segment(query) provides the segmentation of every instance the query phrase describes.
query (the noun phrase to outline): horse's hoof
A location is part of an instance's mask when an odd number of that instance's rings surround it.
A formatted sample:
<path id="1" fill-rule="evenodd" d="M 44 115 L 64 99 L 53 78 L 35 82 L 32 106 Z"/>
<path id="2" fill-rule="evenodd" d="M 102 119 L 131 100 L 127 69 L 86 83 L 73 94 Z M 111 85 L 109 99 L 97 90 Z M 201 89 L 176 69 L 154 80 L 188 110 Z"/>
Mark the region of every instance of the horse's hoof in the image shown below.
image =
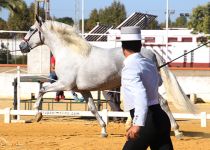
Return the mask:
<path id="1" fill-rule="evenodd" d="M 108 137 L 108 134 L 106 133 L 101 133 L 101 137 L 104 138 Z"/>
<path id="2" fill-rule="evenodd" d="M 37 113 L 35 117 L 35 121 L 37 122 L 41 121 L 41 120 L 43 116 L 41 112 L 40 112 L 38 113 Z"/>
<path id="3" fill-rule="evenodd" d="M 174 136 L 176 136 L 176 139 L 181 140 L 182 140 L 184 136 L 182 132 L 180 132 Z"/>

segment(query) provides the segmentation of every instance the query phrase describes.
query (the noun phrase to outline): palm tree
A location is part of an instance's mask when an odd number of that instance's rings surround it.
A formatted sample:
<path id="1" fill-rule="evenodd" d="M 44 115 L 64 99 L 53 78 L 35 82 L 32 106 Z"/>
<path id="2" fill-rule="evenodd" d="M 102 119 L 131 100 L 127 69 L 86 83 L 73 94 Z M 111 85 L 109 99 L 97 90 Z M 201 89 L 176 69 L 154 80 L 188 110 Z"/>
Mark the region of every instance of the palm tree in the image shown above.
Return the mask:
<path id="1" fill-rule="evenodd" d="M 13 14 L 18 12 L 18 9 L 22 9 L 23 7 L 23 0 L 0 0 L 0 12 L 2 8 L 8 9 L 11 14 L 12 16 Z"/>

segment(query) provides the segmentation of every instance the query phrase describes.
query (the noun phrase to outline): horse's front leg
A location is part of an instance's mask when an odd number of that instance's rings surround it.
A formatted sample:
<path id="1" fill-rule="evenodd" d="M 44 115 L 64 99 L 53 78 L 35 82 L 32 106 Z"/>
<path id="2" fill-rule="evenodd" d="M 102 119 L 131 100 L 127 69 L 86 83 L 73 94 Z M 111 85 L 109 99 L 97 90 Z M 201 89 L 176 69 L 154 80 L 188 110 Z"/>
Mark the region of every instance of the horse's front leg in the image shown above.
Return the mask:
<path id="1" fill-rule="evenodd" d="M 65 86 L 62 82 L 58 81 L 56 82 L 55 82 L 51 84 L 44 86 L 40 89 L 38 96 L 33 108 L 37 111 L 37 113 L 35 117 L 35 121 L 38 122 L 42 119 L 42 113 L 40 112 L 39 111 L 40 106 L 42 101 L 41 101 L 44 94 L 47 92 L 63 91 L 65 87 Z"/>
<path id="2" fill-rule="evenodd" d="M 83 97 L 87 102 L 88 99 L 88 107 L 89 109 L 96 118 L 100 125 L 102 129 L 101 132 L 101 136 L 103 137 L 107 137 L 108 135 L 106 131 L 106 125 L 102 118 L 99 114 L 96 107 L 91 94 L 90 92 L 81 92 L 81 93 Z"/>
<path id="3" fill-rule="evenodd" d="M 160 97 L 160 103 L 161 107 L 167 114 L 170 120 L 171 126 L 174 131 L 175 135 L 177 139 L 182 139 L 184 135 L 183 134 L 183 133 L 179 131 L 179 126 L 176 122 L 176 121 L 171 112 L 167 102 L 161 95 L 159 95 Z"/>
<path id="4" fill-rule="evenodd" d="M 45 93 L 44 87 L 42 87 L 39 92 L 38 96 L 33 107 L 35 110 L 39 110 L 41 107 L 40 108 L 41 104 L 41 101 L 43 96 L 46 92 Z"/>
<path id="5" fill-rule="evenodd" d="M 43 95 L 47 92 L 44 92 L 44 87 L 42 87 L 39 92 L 37 99 L 33 107 L 34 109 L 34 111 L 35 109 L 37 113 L 36 113 L 35 117 L 35 121 L 38 122 L 43 118 L 41 117 L 43 117 L 41 112 L 39 112 L 40 106 L 41 106 L 41 102 Z"/>

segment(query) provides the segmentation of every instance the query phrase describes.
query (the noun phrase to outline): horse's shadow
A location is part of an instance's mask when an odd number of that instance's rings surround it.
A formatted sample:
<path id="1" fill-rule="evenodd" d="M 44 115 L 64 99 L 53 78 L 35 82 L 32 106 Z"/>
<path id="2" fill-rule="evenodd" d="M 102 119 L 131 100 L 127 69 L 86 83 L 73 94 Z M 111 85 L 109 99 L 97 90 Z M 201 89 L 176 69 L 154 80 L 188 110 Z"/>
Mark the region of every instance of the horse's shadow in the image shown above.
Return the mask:
<path id="1" fill-rule="evenodd" d="M 180 131 L 183 132 L 184 137 L 186 137 L 190 138 L 191 137 L 192 138 L 193 137 L 197 139 L 201 139 L 210 138 L 210 133 L 201 132 L 195 131 Z M 171 131 L 171 136 L 175 136 L 173 131 L 172 133 Z"/>

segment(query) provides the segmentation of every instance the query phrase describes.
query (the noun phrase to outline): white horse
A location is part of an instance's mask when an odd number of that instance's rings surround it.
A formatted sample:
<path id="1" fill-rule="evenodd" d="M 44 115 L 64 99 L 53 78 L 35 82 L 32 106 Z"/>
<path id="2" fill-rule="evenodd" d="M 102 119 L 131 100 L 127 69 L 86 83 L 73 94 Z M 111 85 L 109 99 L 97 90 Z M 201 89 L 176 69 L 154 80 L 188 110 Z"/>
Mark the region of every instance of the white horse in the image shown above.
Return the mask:
<path id="1" fill-rule="evenodd" d="M 73 90 L 81 93 L 86 100 L 88 100 L 88 104 L 89 108 L 99 122 L 99 123 L 102 128 L 101 136 L 107 136 L 106 130 L 106 126 L 104 122 L 100 116 L 97 111 L 91 95 L 90 91 L 112 89 L 120 86 L 121 76 L 121 70 L 123 66 L 123 62 L 124 58 L 121 48 L 108 49 L 104 49 L 97 47 L 91 45 L 78 34 L 76 32 L 74 28 L 65 24 L 54 21 L 42 21 L 41 17 L 36 17 L 37 20 L 34 25 L 30 27 L 30 29 L 20 44 L 20 48 L 23 53 L 28 53 L 32 49 L 40 45 L 44 44 L 48 46 L 53 54 L 56 60 L 55 71 L 59 80 L 42 88 L 39 92 L 34 108 L 38 110 L 41 100 L 42 96 L 47 92 L 66 90 Z M 165 75 L 163 79 L 165 83 L 165 78 L 169 78 L 167 84 L 168 84 L 167 88 L 171 89 L 169 93 L 173 98 L 175 89 L 177 93 L 182 93 L 175 96 L 182 101 L 177 100 L 176 103 L 178 103 L 186 109 L 192 110 L 193 106 L 187 98 L 183 96 L 184 94 L 181 89 L 176 87 L 178 83 L 174 76 L 169 76 Z M 165 111 L 170 114 L 169 116 L 172 121 L 172 126 L 176 130 L 178 134 L 182 134 L 178 131 L 178 126 L 175 121 L 167 105 L 164 104 L 166 107 Z M 158 59 L 158 63 L 163 63 L 159 55 L 156 55 Z M 162 72 L 165 74 L 170 71 L 165 67 L 162 68 L 167 72 Z"/>

